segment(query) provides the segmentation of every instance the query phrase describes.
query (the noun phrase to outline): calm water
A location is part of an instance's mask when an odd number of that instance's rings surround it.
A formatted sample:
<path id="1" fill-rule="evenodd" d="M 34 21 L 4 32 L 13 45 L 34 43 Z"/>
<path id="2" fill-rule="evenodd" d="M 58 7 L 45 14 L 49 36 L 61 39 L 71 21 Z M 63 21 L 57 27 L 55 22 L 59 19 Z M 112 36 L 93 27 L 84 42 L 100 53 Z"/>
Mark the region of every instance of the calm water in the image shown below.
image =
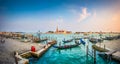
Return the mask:
<path id="1" fill-rule="evenodd" d="M 32 59 L 34 60 L 30 61 L 30 64 L 93 64 L 93 58 L 90 56 L 87 57 L 86 54 L 86 46 L 82 45 L 79 46 L 74 48 L 69 49 L 59 50 L 55 48 L 51 47 L 43 56 L 37 59 Z M 65 37 L 65 39 L 70 39 L 74 37 L 83 37 L 83 36 L 82 34 L 76 35 L 62 35 L 58 34 L 60 35 L 50 34 L 43 34 L 42 33 L 41 38 L 48 37 L 51 39 L 57 39 L 58 43 L 55 45 L 58 45 L 60 41 L 62 44 L 63 45 L 74 44 L 74 41 L 71 42 L 66 44 L 63 44 L 62 41 Z M 118 64 L 117 62 L 113 61 L 112 61 L 108 63 L 108 61 L 104 59 L 98 55 L 97 54 L 97 58 L 96 62 L 98 62 L 95 64 Z M 89 42 L 89 47 L 90 51 L 92 49 L 91 46 L 92 44 L 86 39 L 83 40 L 86 41 L 88 44 Z M 98 35 L 91 35 L 94 36 L 98 37 Z M 46 42 L 41 42 L 44 43 Z"/>

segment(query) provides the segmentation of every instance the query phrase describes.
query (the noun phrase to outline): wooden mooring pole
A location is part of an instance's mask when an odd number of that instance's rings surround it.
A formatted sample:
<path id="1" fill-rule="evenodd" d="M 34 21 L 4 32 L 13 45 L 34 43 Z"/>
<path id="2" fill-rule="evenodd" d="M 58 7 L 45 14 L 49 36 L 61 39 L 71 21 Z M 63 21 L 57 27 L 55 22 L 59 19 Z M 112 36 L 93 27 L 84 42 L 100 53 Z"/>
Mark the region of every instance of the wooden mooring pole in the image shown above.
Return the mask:
<path id="1" fill-rule="evenodd" d="M 104 51 L 105 49 L 105 43 L 104 45 Z"/>
<path id="2" fill-rule="evenodd" d="M 94 64 L 96 64 L 96 50 L 94 48 Z"/>
<path id="3" fill-rule="evenodd" d="M 86 54 L 88 57 L 88 45 L 86 45 Z"/>
<path id="4" fill-rule="evenodd" d="M 86 47 L 86 64 L 88 64 L 88 44 Z"/>

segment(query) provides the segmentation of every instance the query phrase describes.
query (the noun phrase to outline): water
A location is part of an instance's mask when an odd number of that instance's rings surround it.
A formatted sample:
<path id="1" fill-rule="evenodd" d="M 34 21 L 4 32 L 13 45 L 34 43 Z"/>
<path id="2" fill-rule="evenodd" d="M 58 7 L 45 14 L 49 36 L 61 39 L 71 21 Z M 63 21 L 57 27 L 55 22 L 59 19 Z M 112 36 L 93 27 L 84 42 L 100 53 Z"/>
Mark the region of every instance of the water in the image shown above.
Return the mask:
<path id="1" fill-rule="evenodd" d="M 35 59 L 31 61 L 30 60 L 30 64 L 93 64 L 94 62 L 93 58 L 90 56 L 87 57 L 86 54 L 86 46 L 82 45 L 79 46 L 74 48 L 68 49 L 59 50 L 55 48 L 51 47 L 43 56 L 37 59 Z M 57 39 L 58 43 L 55 45 L 58 45 L 60 41 L 61 43 L 64 38 L 66 39 L 70 39 L 74 37 L 75 36 L 79 37 L 83 37 L 83 35 L 79 34 L 81 35 L 72 35 L 74 34 L 69 35 L 65 35 L 59 34 L 60 35 L 50 34 L 43 34 L 40 36 L 44 38 L 45 37 L 50 37 L 51 38 L 52 37 L 56 39 Z M 95 64 L 118 64 L 118 63 L 112 60 L 113 61 L 109 62 L 105 59 L 104 59 L 98 55 L 96 56 L 97 58 L 96 62 L 98 62 Z M 91 51 L 92 47 L 91 49 L 92 44 L 87 40 L 83 40 L 86 41 L 88 44 L 89 42 L 89 48 Z M 74 41 L 71 42 L 66 44 L 61 44 L 63 45 L 74 44 Z"/>

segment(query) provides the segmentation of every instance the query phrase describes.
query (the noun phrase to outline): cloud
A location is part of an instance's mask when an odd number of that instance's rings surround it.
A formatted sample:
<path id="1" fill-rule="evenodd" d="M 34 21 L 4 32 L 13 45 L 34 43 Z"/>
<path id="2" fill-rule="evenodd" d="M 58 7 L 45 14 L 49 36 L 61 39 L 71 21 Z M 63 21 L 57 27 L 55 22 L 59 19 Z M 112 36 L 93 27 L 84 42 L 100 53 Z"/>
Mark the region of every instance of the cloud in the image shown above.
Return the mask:
<path id="1" fill-rule="evenodd" d="M 78 22 L 80 22 L 84 20 L 90 16 L 91 14 L 90 12 L 89 14 L 86 7 L 83 7 L 83 8 L 79 10 L 77 9 L 71 8 L 69 11 L 75 15 L 76 15 L 76 18 Z M 80 13 L 80 11 L 81 11 L 81 12 Z M 96 13 L 95 14 L 96 16 Z"/>
<path id="2" fill-rule="evenodd" d="M 85 20 L 89 15 L 90 17 L 90 13 L 87 12 L 87 8 L 82 8 L 82 12 L 83 13 L 79 14 L 78 22 L 79 20 L 79 22 Z"/>

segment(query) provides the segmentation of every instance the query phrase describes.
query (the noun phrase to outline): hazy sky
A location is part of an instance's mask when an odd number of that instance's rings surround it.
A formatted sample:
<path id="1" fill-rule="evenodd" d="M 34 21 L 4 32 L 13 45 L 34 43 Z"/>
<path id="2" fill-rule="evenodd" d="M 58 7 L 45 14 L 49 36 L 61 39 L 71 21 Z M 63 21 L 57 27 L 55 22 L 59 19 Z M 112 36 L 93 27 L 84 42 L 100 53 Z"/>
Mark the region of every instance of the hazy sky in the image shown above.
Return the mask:
<path id="1" fill-rule="evenodd" d="M 15 31 L 32 32 L 36 32 L 39 30 L 43 32 L 49 31 L 50 30 L 55 31 L 57 26 L 60 28 L 58 29 L 63 29 L 73 31 L 110 31 L 120 32 L 120 0 L 0 0 L 0 31 Z"/>

